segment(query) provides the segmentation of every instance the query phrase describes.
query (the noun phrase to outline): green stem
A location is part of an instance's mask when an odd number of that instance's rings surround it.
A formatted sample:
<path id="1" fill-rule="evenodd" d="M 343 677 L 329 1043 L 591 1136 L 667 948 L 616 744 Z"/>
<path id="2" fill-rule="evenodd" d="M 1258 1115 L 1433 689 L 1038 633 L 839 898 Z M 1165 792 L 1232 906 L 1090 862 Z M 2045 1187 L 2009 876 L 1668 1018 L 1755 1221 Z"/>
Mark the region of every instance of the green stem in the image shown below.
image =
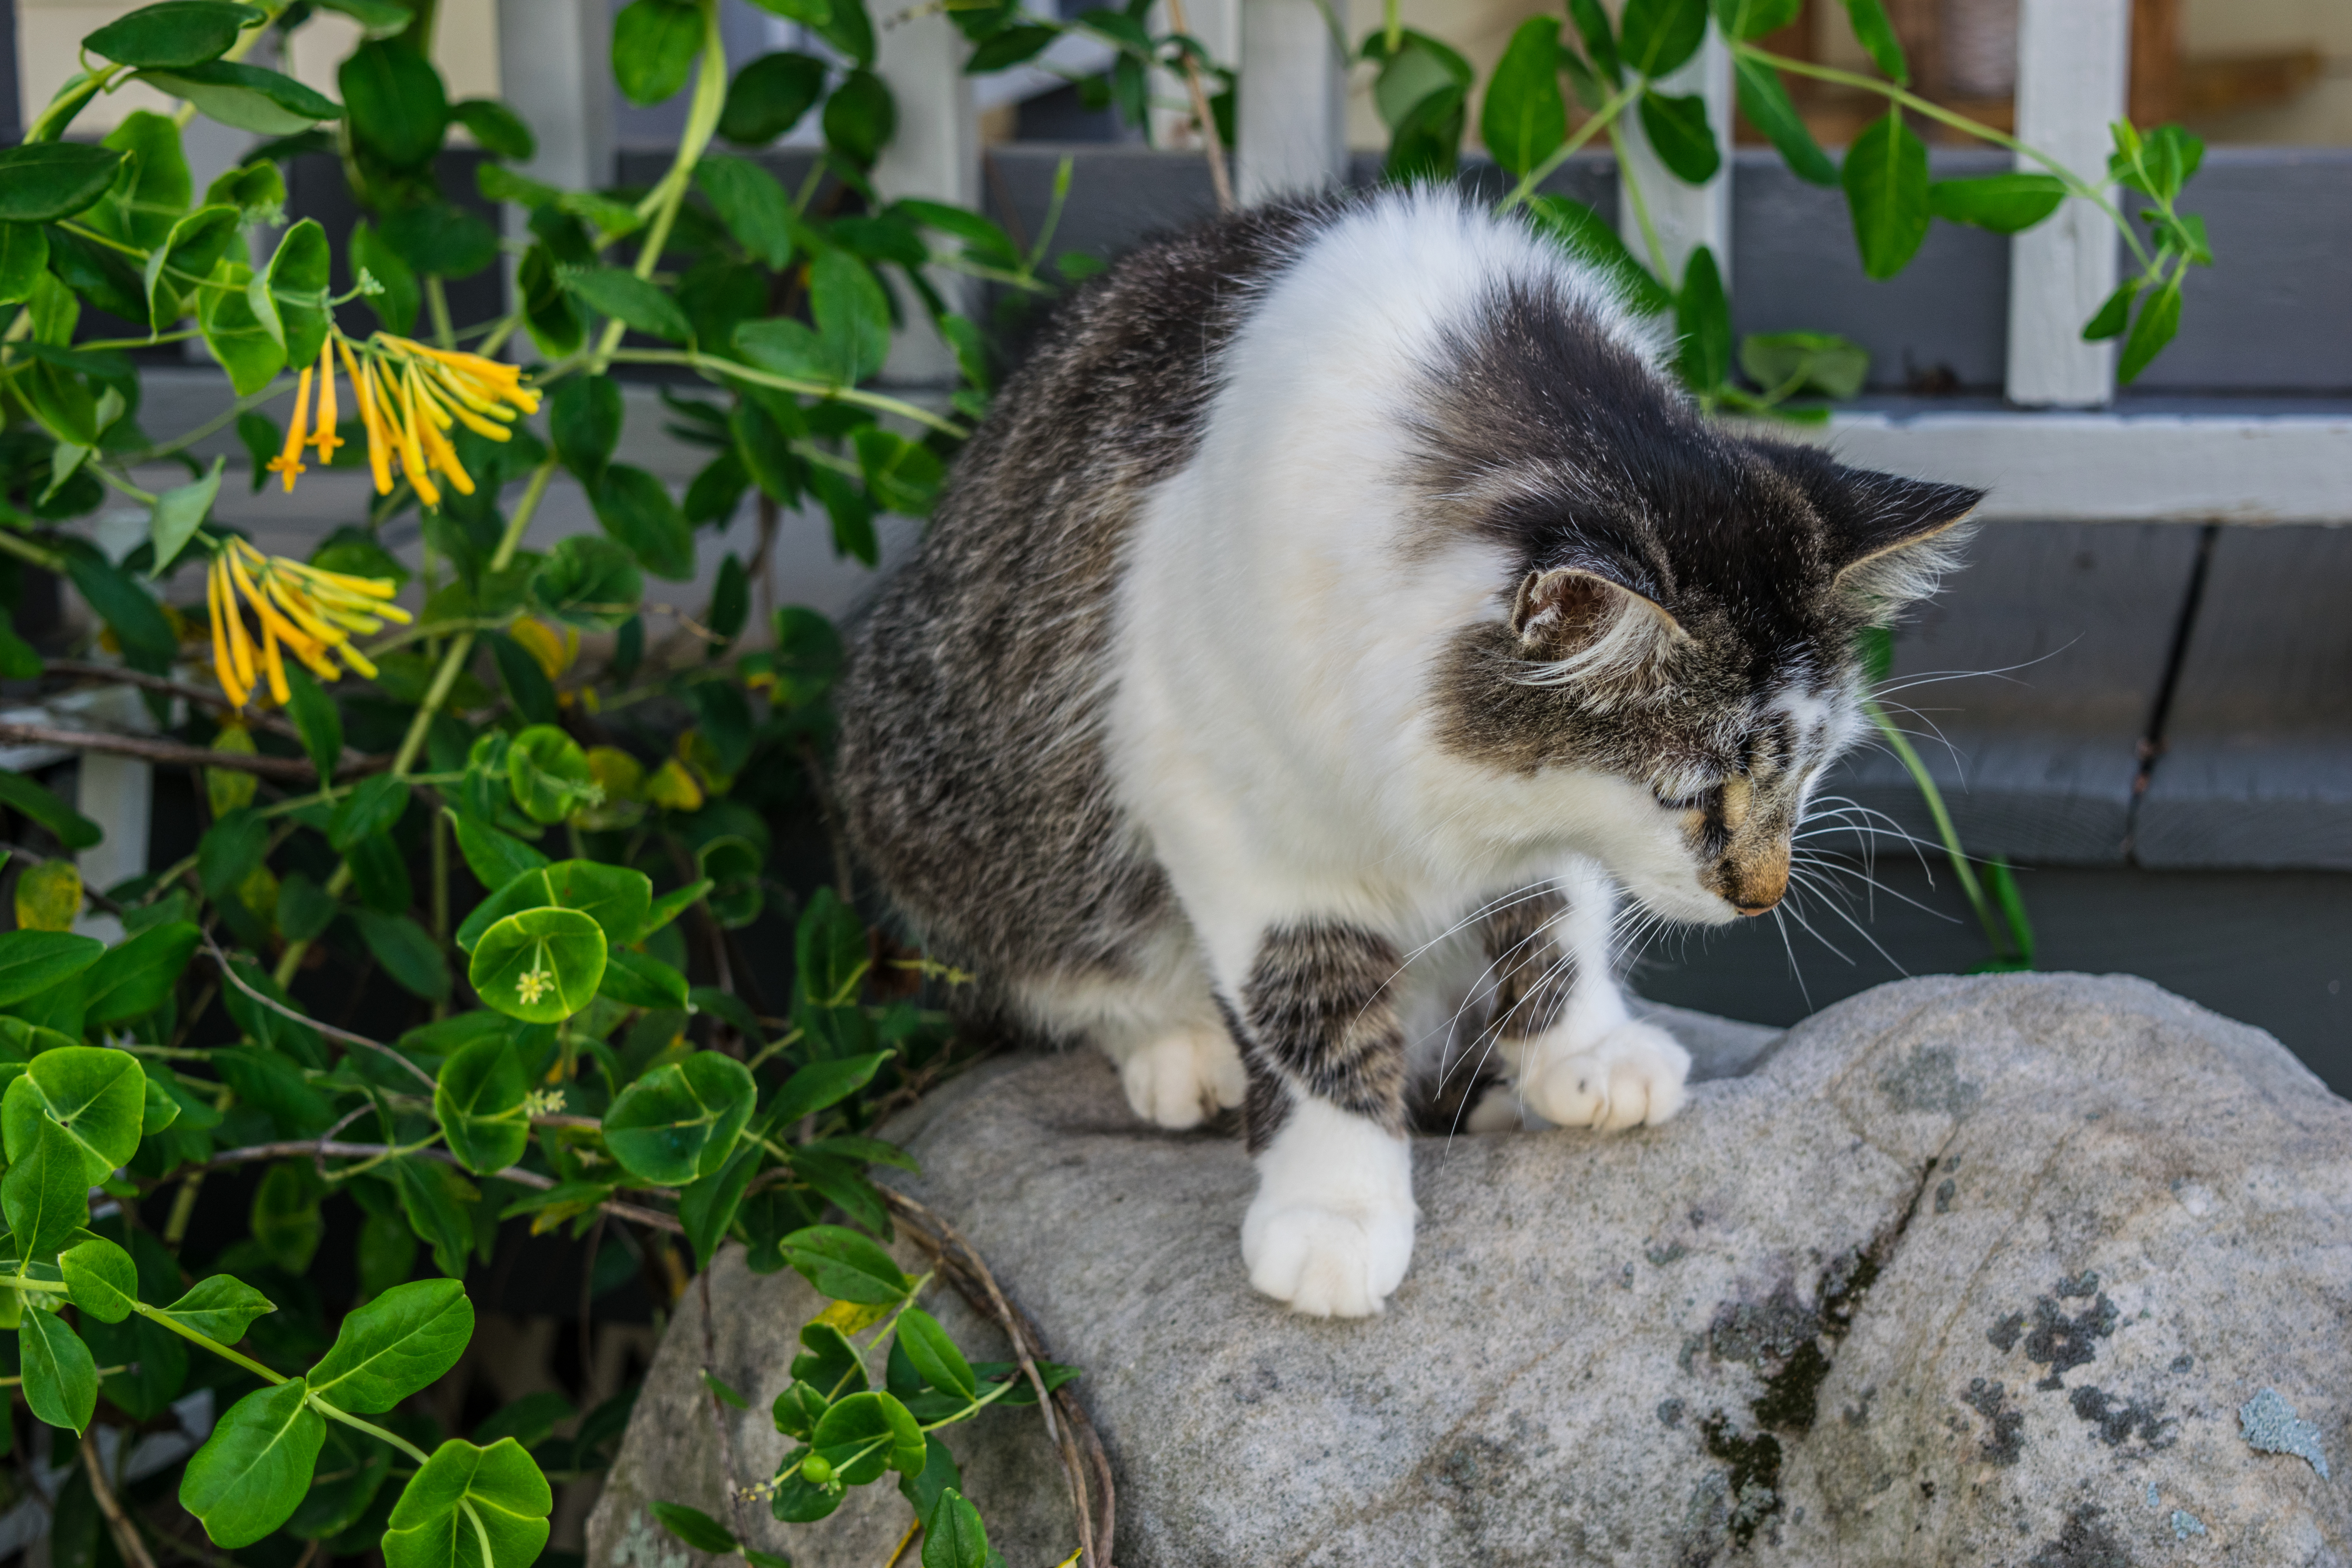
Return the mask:
<path id="1" fill-rule="evenodd" d="M 1861 74 L 1776 55 L 1743 42 L 1733 43 L 1734 52 L 1776 69 L 1869 91 L 1936 121 L 2036 161 L 2063 182 L 2072 195 L 2095 204 L 2120 231 L 2144 268 L 2150 264 L 2150 256 L 2134 228 L 2102 190 L 2085 182 L 2063 163 L 2009 134 L 1944 108 L 1893 84 Z"/>
<path id="2" fill-rule="evenodd" d="M 1638 81 L 1618 90 L 1548 157 L 1529 171 L 1496 207 L 1496 213 L 1507 213 L 1527 200 L 1570 157 L 1604 130 L 1613 131 L 1615 120 L 1640 91 Z"/>
<path id="3" fill-rule="evenodd" d="M 1633 172 L 1620 127 L 1612 122 L 1609 129 L 1611 143 L 1618 163 L 1618 173 L 1634 212 L 1654 271 L 1668 290 L 1675 290 L 1676 283 L 1639 182 Z"/>
<path id="4" fill-rule="evenodd" d="M 959 437 L 970 435 L 964 427 L 910 403 L 853 387 L 844 387 L 777 374 L 691 351 L 640 350 L 617 350 L 605 356 L 610 363 L 664 363 L 686 365 L 715 374 L 810 396 L 847 402 L 898 416 Z"/>
<path id="5" fill-rule="evenodd" d="M 724 105 L 727 89 L 726 54 L 717 0 L 698 0 L 704 17 L 704 44 L 688 118 L 671 167 L 649 195 L 651 222 L 633 270 L 641 279 L 652 277 L 700 158 L 715 132 Z M 596 345 L 591 369 L 599 374 L 613 358 L 626 327 L 617 319 L 607 321 Z"/>
<path id="6" fill-rule="evenodd" d="M 1875 700 L 1864 703 L 1864 710 L 1911 777 L 1927 807 L 1956 877 L 1998 953 L 2005 953 L 2009 944 L 1967 857 L 1941 794 L 1907 736 L 1895 727 Z"/>
<path id="7" fill-rule="evenodd" d="M 85 463 L 84 467 L 110 487 L 131 498 L 151 506 L 159 499 L 152 493 L 110 472 L 103 463 L 92 460 Z"/>
<path id="8" fill-rule="evenodd" d="M 469 630 L 454 638 L 388 770 L 395 776 L 406 775 L 425 742 L 433 721 L 471 655 L 476 634 Z M 551 456 L 535 470 L 488 565 L 493 574 L 509 566 L 548 489 L 557 464 Z M 305 940 L 289 943 L 272 974 L 280 988 L 289 985 L 310 944 Z M 348 859 L 338 866 L 325 888 L 329 896 L 339 900 L 350 886 L 353 877 Z"/>
<path id="9" fill-rule="evenodd" d="M 292 392 L 298 384 L 292 378 L 276 381 L 255 393 L 236 400 L 220 414 L 178 437 L 123 458 L 125 466 L 135 466 L 173 455 L 228 426 L 243 414 Z"/>
<path id="10" fill-rule="evenodd" d="M 142 1302 L 132 1301 L 131 1307 L 133 1310 L 187 1340 L 262 1377 L 270 1384 L 283 1384 L 292 1380 L 257 1361 L 184 1325 L 170 1314 Z"/>
<path id="11" fill-rule="evenodd" d="M 424 290 L 436 337 L 436 345 L 445 350 L 454 350 L 457 344 L 443 280 L 437 274 L 427 274 L 424 279 Z"/>
<path id="12" fill-rule="evenodd" d="M 355 1416 L 321 1399 L 316 1394 L 308 1395 L 306 1402 L 323 1415 L 373 1436 L 403 1452 L 422 1464 L 429 1461 L 429 1455 L 396 1434 Z M 486 1564 L 494 1559 L 486 1548 L 482 1560 Z"/>
<path id="13" fill-rule="evenodd" d="M 5 528 L 0 528 L 0 551 L 56 574 L 62 574 L 68 571 L 67 558 L 61 553 L 47 550 L 25 539 L 20 535 Z"/>

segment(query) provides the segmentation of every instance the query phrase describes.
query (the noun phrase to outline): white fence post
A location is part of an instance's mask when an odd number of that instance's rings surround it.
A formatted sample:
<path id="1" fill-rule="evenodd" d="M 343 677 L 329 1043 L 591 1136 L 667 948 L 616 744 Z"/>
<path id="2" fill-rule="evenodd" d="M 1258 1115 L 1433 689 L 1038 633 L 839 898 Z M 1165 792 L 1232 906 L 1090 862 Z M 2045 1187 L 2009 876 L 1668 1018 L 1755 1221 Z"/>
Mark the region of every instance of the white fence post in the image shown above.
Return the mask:
<path id="1" fill-rule="evenodd" d="M 2026 406 L 2100 406 L 2113 401 L 2115 355 L 2112 342 L 2084 343 L 2080 330 L 2116 285 L 2118 239 L 2109 220 L 2089 201 L 2069 198 L 2053 216 L 2012 239 L 2006 387 L 2010 401 Z M 2100 179 L 2110 146 L 2109 123 L 2126 113 L 2131 0 L 2021 0 L 2018 35 L 2017 135 L 2083 175 Z M 2032 172 L 2041 166 L 2021 156 L 2016 166 Z"/>
<path id="2" fill-rule="evenodd" d="M 537 142 L 536 154 L 520 172 L 566 189 L 597 189 L 610 184 L 614 172 L 614 89 L 610 65 L 610 7 L 601 0 L 497 0 L 502 98 L 531 128 Z"/>
<path id="3" fill-rule="evenodd" d="M 1344 182 L 1349 169 L 1345 123 L 1347 65 L 1317 0 L 1241 0 L 1236 179 L 1238 199 L 1246 205 L 1281 195 L 1313 193 Z M 1343 34 L 1348 25 L 1346 0 L 1332 0 L 1330 10 Z"/>
<path id="4" fill-rule="evenodd" d="M 981 205 L 980 136 L 971 79 L 961 73 L 968 47 L 960 30 L 943 10 L 919 8 L 902 19 L 885 22 L 879 31 L 876 69 L 889 88 L 897 109 L 897 131 L 873 170 L 872 182 L 884 198 L 915 197 L 973 207 Z M 922 303 L 893 279 L 908 328 L 897 335 L 882 379 L 904 385 L 950 385 L 959 374 L 953 353 L 929 324 Z M 969 296 L 968 279 L 934 270 L 929 279 L 953 309 L 962 310 Z"/>
<path id="5" fill-rule="evenodd" d="M 1727 289 L 1731 282 L 1730 207 L 1733 100 L 1730 53 L 1712 26 L 1699 53 L 1657 83 L 1658 91 L 1670 97 L 1696 93 L 1703 98 L 1721 160 L 1716 175 L 1702 186 L 1686 185 L 1660 162 L 1643 132 L 1637 110 L 1629 110 L 1618 121 L 1623 127 L 1628 174 L 1637 182 L 1671 273 L 1664 281 L 1678 289 L 1689 254 L 1702 244 L 1709 247 Z M 1646 262 L 1651 260 L 1636 212 L 1632 186 L 1621 179 L 1617 225 L 1622 239 Z"/>

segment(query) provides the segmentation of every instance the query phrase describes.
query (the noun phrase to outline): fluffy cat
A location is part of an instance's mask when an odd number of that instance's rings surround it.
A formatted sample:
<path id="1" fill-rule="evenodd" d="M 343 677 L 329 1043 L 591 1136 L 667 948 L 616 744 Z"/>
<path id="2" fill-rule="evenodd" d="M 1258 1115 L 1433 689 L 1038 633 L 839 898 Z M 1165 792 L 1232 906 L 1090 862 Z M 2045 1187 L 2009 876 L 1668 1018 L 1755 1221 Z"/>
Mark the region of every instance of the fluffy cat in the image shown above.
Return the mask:
<path id="1" fill-rule="evenodd" d="M 842 690 L 837 784 L 852 838 L 921 940 L 982 977 L 972 1002 L 1028 1033 L 1092 1040 L 1115 1060 L 1137 1113 L 1172 1129 L 1240 1104 L 1262 1181 L 1241 1231 L 1250 1283 L 1307 1314 L 1374 1313 L 1404 1277 L 1413 1239 L 1409 1100 L 1462 1109 L 1479 1073 L 1505 1079 L 1532 1121 L 1601 1130 L 1660 1122 L 1680 1107 L 1689 1057 L 1664 1030 L 1631 1018 L 1611 968 L 1615 889 L 1670 921 L 1725 924 L 1779 901 L 1809 789 L 1860 728 L 1855 633 L 1928 589 L 1977 491 L 1846 468 L 1818 449 L 1745 437 L 1706 422 L 1659 369 L 1663 344 L 1594 276 L 1520 221 L 1492 216 L 1444 190 L 1397 191 L 1237 214 L 1138 249 L 1067 305 L 963 453 L 919 555 L 882 590 Z M 1518 1120 L 1495 1095 L 1472 1124 Z"/>

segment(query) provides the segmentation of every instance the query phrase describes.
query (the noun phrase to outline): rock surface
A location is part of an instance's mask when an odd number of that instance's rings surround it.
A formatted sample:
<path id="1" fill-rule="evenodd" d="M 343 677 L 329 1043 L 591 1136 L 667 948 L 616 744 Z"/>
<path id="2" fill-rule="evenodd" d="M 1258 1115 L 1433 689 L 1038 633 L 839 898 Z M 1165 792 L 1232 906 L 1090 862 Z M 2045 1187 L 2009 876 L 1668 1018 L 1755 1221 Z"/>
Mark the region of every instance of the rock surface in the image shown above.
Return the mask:
<path id="1" fill-rule="evenodd" d="M 1234 1141 L 1139 1127 L 1095 1055 L 992 1063 L 932 1098 L 893 1129 L 925 1165 L 908 1187 L 965 1230 L 1068 1363 L 1118 1469 L 1119 1568 L 1206 1564 L 2012 1564 L 2019 1568 L 2117 1568 L 2178 1562 L 2284 1565 L 2352 1563 L 2352 1112 L 2274 1041 L 2132 979 L 2019 976 L 1908 981 L 1863 994 L 1805 1022 L 1737 1071 L 1763 1036 L 1727 1029 L 1699 1055 L 1721 1071 L 1668 1126 L 1611 1135 L 1558 1131 L 1424 1141 L 1414 1156 L 1423 1216 L 1413 1268 L 1382 1318 L 1355 1323 L 1297 1320 L 1246 1289 L 1236 1236 L 1253 1177 Z M 667 1498 L 724 1515 L 712 1404 L 695 1388 L 704 1326 L 691 1295 L 660 1353 L 590 1532 L 590 1568 L 698 1568 L 704 1560 L 650 1523 L 644 1503 Z M 729 1423 L 738 1474 L 767 1476 L 784 1447 L 765 1415 L 814 1299 L 793 1275 L 755 1279 L 729 1253 L 711 1276 L 711 1364 L 756 1403 Z M 998 1411 L 953 1432 L 969 1488 L 1013 1568 L 1046 1568 L 1076 1544 L 1066 1501 L 1034 1411 Z M 894 1491 L 877 1485 L 825 1524 L 784 1527 L 747 1504 L 753 1543 L 811 1568 L 883 1563 L 909 1516 Z M 944 1291 L 940 1316 L 968 1344 L 989 1340 Z"/>

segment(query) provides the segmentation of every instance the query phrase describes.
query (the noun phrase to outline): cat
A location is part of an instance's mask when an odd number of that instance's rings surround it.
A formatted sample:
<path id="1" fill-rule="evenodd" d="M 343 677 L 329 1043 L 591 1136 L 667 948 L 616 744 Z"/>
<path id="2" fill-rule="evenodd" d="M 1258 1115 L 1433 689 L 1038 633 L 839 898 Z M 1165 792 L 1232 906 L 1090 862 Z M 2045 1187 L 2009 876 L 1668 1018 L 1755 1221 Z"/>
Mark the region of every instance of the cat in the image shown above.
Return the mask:
<path id="1" fill-rule="evenodd" d="M 1706 926 L 1765 912 L 1781 898 L 1808 792 L 1863 726 L 1856 635 L 1931 589 L 1979 491 L 1843 468 L 1821 449 L 1740 435 L 1706 421 L 1662 369 L 1669 346 L 1596 274 L 1522 219 L 1491 216 L 1447 189 L 1397 189 L 1247 209 L 1140 247 L 1067 302 L 961 455 L 920 548 L 877 595 L 840 689 L 835 784 L 850 838 L 921 942 L 977 974 L 964 1013 L 1106 1050 L 1139 1116 L 1177 1130 L 1238 1104 L 1261 1183 L 1241 1229 L 1250 1284 L 1305 1314 L 1376 1313 L 1406 1275 L 1415 1227 L 1408 1121 L 1414 1094 L 1467 1110 L 1469 1079 L 1502 1078 L 1532 1123 L 1609 1130 L 1664 1121 L 1682 1104 L 1689 1056 L 1665 1030 L 1631 1016 L 1612 967 L 1618 889 L 1655 917 Z M 1520 1120 L 1496 1094 L 1470 1124 Z"/>

